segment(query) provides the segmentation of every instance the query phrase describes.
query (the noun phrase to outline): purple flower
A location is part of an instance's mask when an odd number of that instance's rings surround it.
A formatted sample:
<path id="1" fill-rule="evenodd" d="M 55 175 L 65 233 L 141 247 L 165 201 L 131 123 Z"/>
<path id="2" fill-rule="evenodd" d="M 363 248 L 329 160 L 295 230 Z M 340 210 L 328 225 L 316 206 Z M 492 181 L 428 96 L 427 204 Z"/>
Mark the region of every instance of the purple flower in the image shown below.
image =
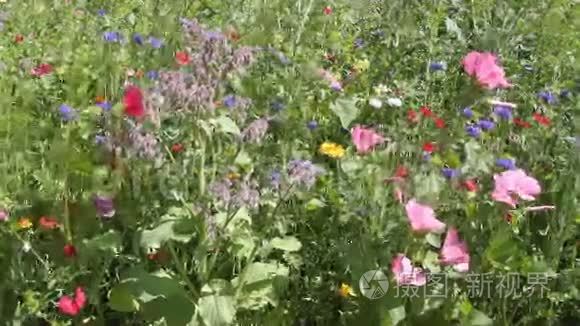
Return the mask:
<path id="1" fill-rule="evenodd" d="M 96 104 L 97 106 L 101 107 L 104 111 L 108 111 L 112 108 L 112 104 L 106 101 L 102 102 L 100 102 Z"/>
<path id="2" fill-rule="evenodd" d="M 493 121 L 486 119 L 480 119 L 478 123 L 478 126 L 484 131 L 488 131 L 494 128 L 495 127 L 495 123 Z"/>
<path id="3" fill-rule="evenodd" d="M 102 145 L 106 143 L 107 141 L 107 137 L 103 135 L 96 135 L 95 138 L 95 144 L 100 145 Z"/>
<path id="4" fill-rule="evenodd" d="M 431 154 L 426 152 L 424 152 L 422 156 L 422 159 L 425 161 L 430 161 L 431 159 Z"/>
<path id="5" fill-rule="evenodd" d="M 103 39 L 108 42 L 113 43 L 117 43 L 121 41 L 122 37 L 119 32 L 115 31 L 108 31 L 103 33 Z"/>
<path id="6" fill-rule="evenodd" d="M 495 114 L 501 118 L 507 120 L 511 119 L 512 115 L 512 111 L 510 107 L 506 106 L 499 105 L 494 107 L 494 114 Z"/>
<path id="7" fill-rule="evenodd" d="M 228 108 L 232 108 L 235 107 L 237 101 L 235 95 L 227 95 L 223 100 L 224 105 Z"/>
<path id="8" fill-rule="evenodd" d="M 557 99 L 553 93 L 549 91 L 542 91 L 537 94 L 537 96 L 546 103 L 551 105 L 556 103 L 557 101 Z"/>
<path id="9" fill-rule="evenodd" d="M 234 202 L 238 207 L 245 206 L 249 208 L 255 208 L 259 205 L 260 194 L 258 190 L 258 186 L 255 182 L 245 181 L 240 184 L 238 189 L 234 197 Z"/>
<path id="10" fill-rule="evenodd" d="M 59 112 L 61 116 L 61 119 L 65 121 L 71 121 L 76 119 L 77 115 L 75 110 L 71 107 L 65 104 L 62 104 L 59 108 Z"/>
<path id="11" fill-rule="evenodd" d="M 222 179 L 224 180 L 214 182 L 209 186 L 209 190 L 216 199 L 220 201 L 227 206 L 230 202 L 232 198 L 232 182 L 228 179 Z"/>
<path id="12" fill-rule="evenodd" d="M 273 102 L 272 102 L 271 106 L 273 110 L 278 112 L 284 109 L 284 103 L 282 101 L 278 100 L 277 100 Z"/>
<path id="13" fill-rule="evenodd" d="M 341 83 L 338 81 L 332 81 L 330 85 L 330 88 L 335 91 L 339 92 L 343 90 Z"/>
<path id="14" fill-rule="evenodd" d="M 9 213 L 4 209 L 0 209 L 0 222 L 3 222 L 9 219 Z"/>
<path id="15" fill-rule="evenodd" d="M 96 209 L 97 215 L 103 218 L 111 218 L 115 215 L 116 211 L 115 211 L 113 199 L 111 197 L 107 196 L 96 195 L 93 199 L 93 202 Z"/>
<path id="16" fill-rule="evenodd" d="M 107 14 L 107 11 L 103 9 L 100 9 L 97 11 L 97 15 L 103 17 Z"/>
<path id="17" fill-rule="evenodd" d="M 282 175 L 281 175 L 280 171 L 276 170 L 274 170 L 270 175 L 270 186 L 271 184 L 272 188 L 277 189 L 280 187 Z"/>
<path id="18" fill-rule="evenodd" d="M 445 62 L 441 62 L 435 61 L 436 62 L 431 62 L 429 66 L 429 69 L 433 71 L 441 71 L 446 70 L 447 66 Z"/>
<path id="19" fill-rule="evenodd" d="M 133 41 L 137 44 L 139 45 L 143 45 L 143 39 L 142 35 L 138 33 L 134 33 L 132 37 Z"/>
<path id="20" fill-rule="evenodd" d="M 160 39 L 153 37 L 149 37 L 149 42 L 150 44 L 153 48 L 158 49 L 162 47 L 163 45 L 163 41 Z"/>
<path id="21" fill-rule="evenodd" d="M 356 38 L 354 42 L 354 46 L 358 49 L 362 48 L 364 45 L 364 40 L 361 38 Z"/>
<path id="22" fill-rule="evenodd" d="M 464 108 L 462 112 L 463 112 L 463 114 L 466 118 L 471 119 L 473 116 L 473 112 L 471 108 L 469 107 L 465 107 L 467 108 Z"/>
<path id="23" fill-rule="evenodd" d="M 242 136 L 245 141 L 253 143 L 260 143 L 264 137 L 269 127 L 269 123 L 267 118 L 262 118 L 254 121 L 242 132 Z"/>
<path id="24" fill-rule="evenodd" d="M 448 168 L 443 168 L 442 167 L 441 172 L 445 178 L 450 179 L 457 177 L 459 175 L 459 171 L 454 169 Z"/>
<path id="25" fill-rule="evenodd" d="M 293 160 L 288 163 L 288 174 L 289 178 L 293 183 L 305 186 L 307 188 L 312 187 L 316 181 L 316 178 L 320 175 L 324 173 L 324 169 L 321 168 L 315 165 L 310 161 L 306 160 Z"/>
<path id="26" fill-rule="evenodd" d="M 158 79 L 159 75 L 157 71 L 153 70 L 147 72 L 147 77 L 152 80 L 154 80 Z"/>
<path id="27" fill-rule="evenodd" d="M 313 130 L 317 128 L 318 126 L 318 125 L 317 121 L 313 120 L 312 120 L 307 123 L 307 127 L 309 130 Z"/>
<path id="28" fill-rule="evenodd" d="M 516 168 L 515 161 L 511 159 L 501 158 L 496 160 L 496 165 L 503 168 L 507 170 L 515 170 Z"/>
<path id="29" fill-rule="evenodd" d="M 469 135 L 474 138 L 478 138 L 479 137 L 481 133 L 481 129 L 478 125 L 472 124 L 465 127 L 465 130 L 468 134 Z"/>

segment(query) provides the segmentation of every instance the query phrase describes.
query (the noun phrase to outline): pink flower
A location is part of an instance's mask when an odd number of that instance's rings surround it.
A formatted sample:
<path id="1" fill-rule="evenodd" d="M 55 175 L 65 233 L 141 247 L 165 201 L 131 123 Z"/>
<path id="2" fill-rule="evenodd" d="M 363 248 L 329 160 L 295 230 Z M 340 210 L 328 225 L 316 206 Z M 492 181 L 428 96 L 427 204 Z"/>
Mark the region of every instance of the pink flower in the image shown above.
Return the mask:
<path id="1" fill-rule="evenodd" d="M 460 240 L 458 234 L 457 230 L 454 228 L 450 228 L 447 233 L 443 246 L 440 253 L 441 257 L 440 264 L 447 265 L 452 265 L 455 270 L 459 272 L 466 272 L 469 270 L 469 266 L 470 258 L 467 246 L 465 242 Z"/>
<path id="2" fill-rule="evenodd" d="M 383 143 L 385 141 L 384 137 L 377 133 L 372 129 L 367 129 L 357 125 L 351 131 L 351 136 L 352 140 L 356 147 L 359 154 L 367 153 L 372 150 L 372 148 L 379 144 Z"/>
<path id="3" fill-rule="evenodd" d="M 393 260 L 391 264 L 391 270 L 394 275 L 395 280 L 398 285 L 407 285 L 422 286 L 426 284 L 426 276 L 422 269 L 414 267 L 413 266 L 409 258 L 402 254 L 398 254 Z"/>
<path id="4" fill-rule="evenodd" d="M 59 311 L 63 314 L 72 316 L 76 316 L 85 305 L 86 303 L 86 296 L 84 290 L 80 287 L 76 287 L 75 294 L 74 298 L 66 295 L 60 298 L 58 304 Z"/>
<path id="5" fill-rule="evenodd" d="M 480 53 L 480 52 L 473 51 L 473 52 L 468 53 L 462 62 L 465 72 L 471 76 L 475 77 L 481 85 L 489 89 L 512 87 L 511 85 L 505 78 L 505 73 L 502 67 L 497 64 L 497 57 L 489 52 Z"/>
<path id="6" fill-rule="evenodd" d="M 438 220 L 435 215 L 434 210 L 430 207 L 426 205 L 419 204 L 415 199 L 411 199 L 405 206 L 406 213 L 409 219 L 411 226 L 412 230 L 416 232 L 435 232 L 439 233 L 443 231 L 445 227 L 445 224 Z"/>
<path id="7" fill-rule="evenodd" d="M 499 202 L 503 202 L 513 207 L 516 206 L 518 199 L 529 201 L 534 200 L 537 195 L 541 193 L 541 188 L 537 180 L 532 177 L 526 175 L 524 171 L 520 169 L 515 170 L 510 170 L 494 175 L 495 187 L 491 195 L 494 200 Z"/>

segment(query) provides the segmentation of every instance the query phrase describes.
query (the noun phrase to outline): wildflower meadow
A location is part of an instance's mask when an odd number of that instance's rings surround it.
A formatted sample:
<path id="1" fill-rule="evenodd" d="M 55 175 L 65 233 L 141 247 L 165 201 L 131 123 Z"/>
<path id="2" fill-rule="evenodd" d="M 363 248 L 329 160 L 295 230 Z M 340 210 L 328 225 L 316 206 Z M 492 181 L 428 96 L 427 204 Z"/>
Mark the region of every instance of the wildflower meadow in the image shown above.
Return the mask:
<path id="1" fill-rule="evenodd" d="M 221 0 L 166 1 L 150 0 L 0 0 L 0 325 L 165 325 L 169 326 L 282 325 L 580 325 L 580 171 L 580 98 L 580 3 L 576 0 Z"/>

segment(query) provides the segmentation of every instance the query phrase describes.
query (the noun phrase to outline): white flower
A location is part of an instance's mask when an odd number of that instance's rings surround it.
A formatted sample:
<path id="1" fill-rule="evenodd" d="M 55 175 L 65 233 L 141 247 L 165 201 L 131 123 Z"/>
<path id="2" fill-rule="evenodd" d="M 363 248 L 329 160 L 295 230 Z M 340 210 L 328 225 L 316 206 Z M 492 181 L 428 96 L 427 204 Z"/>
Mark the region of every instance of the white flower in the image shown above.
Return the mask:
<path id="1" fill-rule="evenodd" d="M 387 98 L 387 103 L 389 106 L 400 107 L 403 105 L 402 100 L 398 98 L 389 98 L 388 100 Z"/>
<path id="2" fill-rule="evenodd" d="M 380 96 L 389 92 L 391 90 L 388 87 L 382 84 L 379 85 L 374 87 L 374 92 L 378 95 Z"/>
<path id="3" fill-rule="evenodd" d="M 22 250 L 27 253 L 28 252 L 30 251 L 31 247 L 31 246 L 30 242 L 26 241 L 23 242 Z"/>
<path id="4" fill-rule="evenodd" d="M 369 101 L 369 105 L 373 107 L 374 108 L 378 109 L 382 107 L 382 101 L 379 99 L 375 98 L 371 98 Z"/>

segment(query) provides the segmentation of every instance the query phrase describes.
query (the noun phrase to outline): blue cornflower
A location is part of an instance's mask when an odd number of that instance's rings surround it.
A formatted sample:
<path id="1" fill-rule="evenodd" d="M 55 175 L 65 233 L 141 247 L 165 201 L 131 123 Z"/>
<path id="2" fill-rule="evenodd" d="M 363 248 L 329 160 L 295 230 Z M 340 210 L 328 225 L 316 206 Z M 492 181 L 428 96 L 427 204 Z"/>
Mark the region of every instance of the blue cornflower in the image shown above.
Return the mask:
<path id="1" fill-rule="evenodd" d="M 158 79 L 159 76 L 158 71 L 154 70 L 152 70 L 147 72 L 147 77 L 152 80 L 154 80 Z"/>
<path id="2" fill-rule="evenodd" d="M 104 111 L 108 111 L 112 108 L 112 104 L 106 101 L 102 102 L 100 102 L 96 104 L 97 106 L 101 107 Z"/>
<path id="3" fill-rule="evenodd" d="M 313 120 L 312 120 L 307 123 L 307 127 L 309 130 L 313 130 L 317 128 L 318 126 L 318 125 L 317 121 Z"/>
<path id="4" fill-rule="evenodd" d="M 494 114 L 495 114 L 501 118 L 507 120 L 511 119 L 512 115 L 512 111 L 510 107 L 506 106 L 499 105 L 494 107 Z"/>
<path id="5" fill-rule="evenodd" d="M 465 107 L 467 108 L 464 108 L 462 112 L 463 112 L 463 114 L 466 118 L 470 118 L 469 119 L 473 117 L 473 112 L 471 108 L 469 107 Z"/>
<path id="6" fill-rule="evenodd" d="M 59 108 L 59 112 L 61 116 L 61 119 L 65 121 L 71 121 L 76 119 L 77 115 L 75 110 L 71 107 L 65 104 L 62 104 Z"/>
<path id="7" fill-rule="evenodd" d="M 119 32 L 113 31 L 108 31 L 103 33 L 103 39 L 108 42 L 114 43 L 116 42 L 120 42 L 122 37 L 121 36 Z"/>
<path id="8" fill-rule="evenodd" d="M 100 9 L 97 11 L 97 15 L 103 17 L 107 14 L 107 11 L 104 9 Z"/>
<path id="9" fill-rule="evenodd" d="M 273 110 L 278 112 L 284 109 L 285 106 L 283 102 L 279 100 L 275 100 L 277 101 L 272 102 L 271 107 Z"/>
<path id="10" fill-rule="evenodd" d="M 479 137 L 481 133 L 481 129 L 480 126 L 473 124 L 472 124 L 465 127 L 465 131 L 472 137 L 477 138 Z"/>
<path id="11" fill-rule="evenodd" d="M 561 91 L 559 95 L 562 98 L 566 98 L 566 99 L 570 97 L 571 96 L 571 92 L 568 90 L 565 89 Z"/>
<path id="12" fill-rule="evenodd" d="M 555 96 L 552 92 L 548 91 L 542 91 L 537 94 L 537 95 L 539 98 L 548 104 L 553 105 L 551 104 L 555 104 L 557 100 Z"/>
<path id="13" fill-rule="evenodd" d="M 486 119 L 480 119 L 478 123 L 478 125 L 483 131 L 487 131 L 492 129 L 495 127 L 495 123 L 493 121 Z"/>
<path id="14" fill-rule="evenodd" d="M 459 175 L 459 171 L 451 168 L 443 168 L 442 167 L 441 172 L 445 178 L 450 179 L 457 177 Z"/>
<path id="15" fill-rule="evenodd" d="M 359 49 L 363 47 L 364 45 L 364 40 L 361 38 L 356 38 L 354 42 L 354 46 Z"/>
<path id="16" fill-rule="evenodd" d="M 501 158 L 496 160 L 496 165 L 503 168 L 507 170 L 512 170 L 516 169 L 515 161 L 511 159 Z"/>
<path id="17" fill-rule="evenodd" d="M 422 156 L 423 160 L 426 161 L 430 161 L 431 159 L 431 154 L 426 152 L 424 152 Z"/>
<path id="18" fill-rule="evenodd" d="M 160 39 L 153 37 L 149 37 L 149 42 L 150 44 L 153 48 L 158 49 L 162 47 L 163 45 L 163 41 Z"/>
<path id="19" fill-rule="evenodd" d="M 103 135 L 96 135 L 95 138 L 95 144 L 100 145 L 105 144 L 107 140 L 107 137 Z"/>
<path id="20" fill-rule="evenodd" d="M 433 61 L 435 62 L 431 62 L 429 66 L 429 69 L 433 71 L 442 71 L 446 70 L 447 66 L 448 65 L 444 62 Z"/>
<path id="21" fill-rule="evenodd" d="M 223 103 L 227 108 L 231 108 L 235 107 L 236 103 L 237 103 L 236 98 L 234 95 L 228 95 L 224 98 Z"/>
<path id="22" fill-rule="evenodd" d="M 137 44 L 139 45 L 143 45 L 143 39 L 142 35 L 138 33 L 134 33 L 132 37 L 133 41 Z"/>

